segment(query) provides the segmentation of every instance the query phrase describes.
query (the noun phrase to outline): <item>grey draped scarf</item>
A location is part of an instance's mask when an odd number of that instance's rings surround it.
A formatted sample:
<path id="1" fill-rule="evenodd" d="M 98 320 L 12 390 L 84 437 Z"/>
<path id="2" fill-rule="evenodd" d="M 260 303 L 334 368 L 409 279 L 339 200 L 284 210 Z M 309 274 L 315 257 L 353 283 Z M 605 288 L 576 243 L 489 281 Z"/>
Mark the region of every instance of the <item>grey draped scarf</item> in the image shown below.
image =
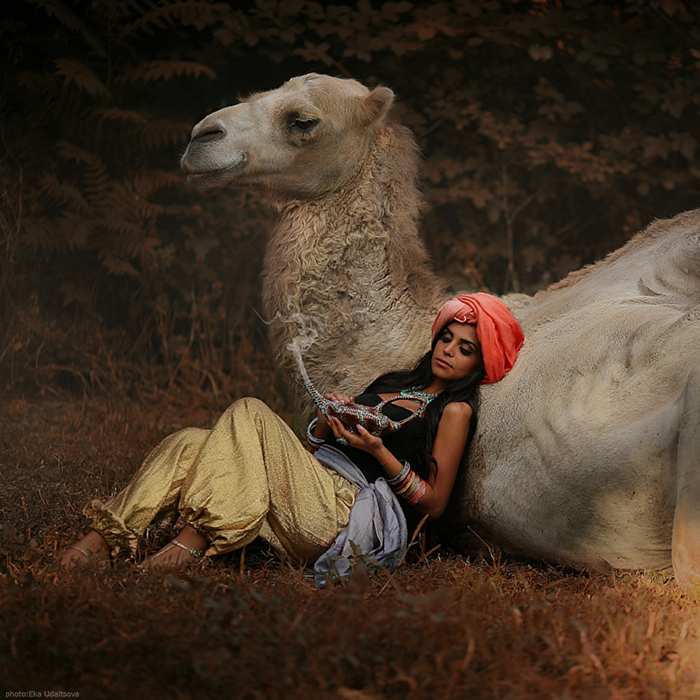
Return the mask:
<path id="1" fill-rule="evenodd" d="M 368 483 L 363 473 L 346 455 L 334 447 L 324 445 L 313 455 L 324 465 L 335 470 L 360 489 L 352 508 L 348 524 L 337 537 L 334 543 L 314 564 L 314 577 L 317 588 L 324 588 L 328 582 L 338 578 L 347 578 L 351 573 L 354 559 L 359 558 L 368 566 L 383 567 L 391 572 L 400 564 L 406 553 L 408 540 L 406 520 L 398 501 L 385 479 L 379 478 L 372 484 Z"/>

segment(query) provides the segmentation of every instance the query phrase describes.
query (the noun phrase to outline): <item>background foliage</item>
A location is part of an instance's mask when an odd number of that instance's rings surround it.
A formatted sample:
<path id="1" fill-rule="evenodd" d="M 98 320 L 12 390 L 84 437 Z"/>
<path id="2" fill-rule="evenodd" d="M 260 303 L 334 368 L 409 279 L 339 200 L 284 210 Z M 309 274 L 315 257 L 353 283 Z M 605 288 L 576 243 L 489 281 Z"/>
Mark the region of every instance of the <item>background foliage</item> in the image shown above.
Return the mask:
<path id="1" fill-rule="evenodd" d="M 7 390 L 82 388 L 89 392 L 209 394 L 218 404 L 254 392 L 281 409 L 285 400 L 274 378 L 258 316 L 258 275 L 271 215 L 249 196 L 233 190 L 202 192 L 188 186 L 176 165 L 193 123 L 248 92 L 275 88 L 289 77 L 314 70 L 353 77 L 371 86 L 386 83 L 397 93 L 396 118 L 412 127 L 425 154 L 424 177 L 428 204 L 423 229 L 437 268 L 458 288 L 534 291 L 610 251 L 651 220 L 697 206 L 700 169 L 696 131 L 700 100 L 700 7 L 680 0 L 450 0 L 443 2 L 360 2 L 344 5 L 291 0 L 229 2 L 170 0 L 6 0 L 0 24 L 0 186 L 1 281 L 0 379 Z"/>

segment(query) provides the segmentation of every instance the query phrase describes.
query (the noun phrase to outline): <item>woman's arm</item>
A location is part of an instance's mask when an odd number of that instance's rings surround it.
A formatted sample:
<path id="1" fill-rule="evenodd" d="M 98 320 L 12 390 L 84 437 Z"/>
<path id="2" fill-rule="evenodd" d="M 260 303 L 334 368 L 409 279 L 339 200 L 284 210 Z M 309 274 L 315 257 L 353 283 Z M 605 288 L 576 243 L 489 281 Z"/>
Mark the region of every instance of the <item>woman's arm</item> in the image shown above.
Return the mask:
<path id="1" fill-rule="evenodd" d="M 437 463 L 437 470 L 432 469 L 428 479 L 425 495 L 414 507 L 422 515 L 429 515 L 429 520 L 435 520 L 444 513 L 453 490 L 460 464 L 466 447 L 472 415 L 472 410 L 468 403 L 452 402 L 445 405 L 433 445 L 432 454 Z"/>
<path id="2" fill-rule="evenodd" d="M 438 465 L 437 470 L 432 470 L 427 480 L 424 496 L 413 506 L 421 515 L 428 515 L 430 520 L 435 520 L 444 513 L 453 489 L 460 463 L 466 446 L 473 409 L 468 404 L 461 402 L 453 402 L 445 405 L 433 445 L 432 454 Z M 403 468 L 403 464 L 388 450 L 379 437 L 373 436 L 362 426 L 358 426 L 359 435 L 349 432 L 338 419 L 332 418 L 327 422 L 336 437 L 344 437 L 351 446 L 372 454 L 385 471 L 389 479 L 398 476 Z"/>

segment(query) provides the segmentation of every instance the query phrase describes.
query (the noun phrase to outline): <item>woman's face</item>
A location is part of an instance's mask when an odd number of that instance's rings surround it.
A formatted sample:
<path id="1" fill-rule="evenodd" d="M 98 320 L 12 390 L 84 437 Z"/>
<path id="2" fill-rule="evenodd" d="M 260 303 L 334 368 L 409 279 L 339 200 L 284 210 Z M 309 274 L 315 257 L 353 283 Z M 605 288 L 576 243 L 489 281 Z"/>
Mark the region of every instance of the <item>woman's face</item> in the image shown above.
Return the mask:
<path id="1" fill-rule="evenodd" d="M 463 378 L 477 369 L 481 364 L 482 360 L 481 349 L 475 326 L 454 321 L 445 327 L 438 339 L 433 351 L 431 366 L 434 377 L 444 382 L 450 383 Z"/>

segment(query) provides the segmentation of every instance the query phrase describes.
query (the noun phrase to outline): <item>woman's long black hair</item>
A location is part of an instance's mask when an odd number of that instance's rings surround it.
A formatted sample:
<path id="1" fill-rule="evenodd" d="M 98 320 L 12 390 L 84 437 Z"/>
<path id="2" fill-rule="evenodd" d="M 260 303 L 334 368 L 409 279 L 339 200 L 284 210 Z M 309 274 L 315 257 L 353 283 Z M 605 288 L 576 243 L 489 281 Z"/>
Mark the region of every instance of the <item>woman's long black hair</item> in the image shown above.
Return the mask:
<path id="1" fill-rule="evenodd" d="M 424 437 L 418 457 L 419 463 L 411 466 L 424 479 L 428 478 L 430 471 L 438 467 L 432 455 L 432 449 L 444 408 L 450 402 L 466 402 L 472 409 L 467 448 L 475 431 L 478 419 L 479 399 L 479 385 L 485 374 L 483 358 L 478 368 L 473 372 L 463 378 L 452 383 L 432 401 L 428 405 L 423 416 L 425 423 Z M 416 388 L 421 390 L 427 387 L 433 379 L 432 366 L 432 355 L 436 345 L 451 321 L 436 335 L 429 351 L 417 362 L 413 369 L 396 371 L 380 376 L 369 385 L 362 393 L 366 394 L 371 393 L 375 394 L 396 392 L 406 389 Z"/>

